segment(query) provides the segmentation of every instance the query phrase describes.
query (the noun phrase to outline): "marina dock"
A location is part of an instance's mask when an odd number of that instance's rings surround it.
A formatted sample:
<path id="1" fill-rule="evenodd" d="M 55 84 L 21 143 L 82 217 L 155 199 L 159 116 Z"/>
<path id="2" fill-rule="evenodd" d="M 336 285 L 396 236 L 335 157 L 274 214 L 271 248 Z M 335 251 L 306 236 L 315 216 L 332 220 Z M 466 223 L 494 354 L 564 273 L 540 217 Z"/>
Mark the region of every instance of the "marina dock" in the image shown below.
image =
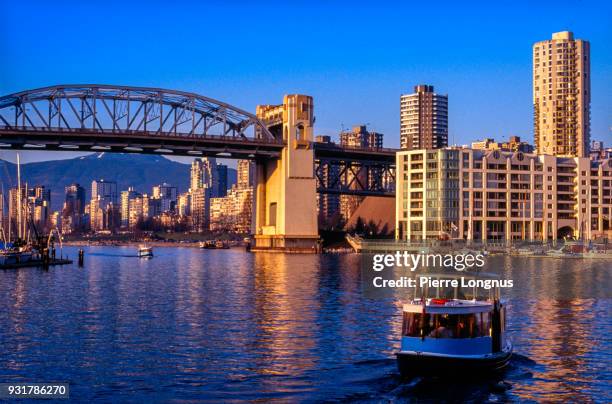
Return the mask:
<path id="1" fill-rule="evenodd" d="M 72 264 L 73 262 L 72 260 L 65 258 L 67 259 L 61 258 L 63 259 L 53 259 L 46 262 L 43 260 L 32 260 L 24 262 L 13 263 L 7 264 L 1 264 L 0 269 L 15 269 L 27 267 L 44 267 L 51 266 Z"/>

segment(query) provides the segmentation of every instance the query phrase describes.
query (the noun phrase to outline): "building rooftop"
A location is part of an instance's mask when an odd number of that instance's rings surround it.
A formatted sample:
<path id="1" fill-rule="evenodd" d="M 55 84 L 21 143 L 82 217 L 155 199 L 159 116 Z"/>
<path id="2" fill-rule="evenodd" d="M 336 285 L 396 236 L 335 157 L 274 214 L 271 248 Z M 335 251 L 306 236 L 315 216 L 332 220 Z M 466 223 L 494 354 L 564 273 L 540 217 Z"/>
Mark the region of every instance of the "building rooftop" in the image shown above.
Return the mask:
<path id="1" fill-rule="evenodd" d="M 562 32 L 553 33 L 552 38 L 554 40 L 573 40 L 573 33 L 569 31 L 560 31 Z"/>

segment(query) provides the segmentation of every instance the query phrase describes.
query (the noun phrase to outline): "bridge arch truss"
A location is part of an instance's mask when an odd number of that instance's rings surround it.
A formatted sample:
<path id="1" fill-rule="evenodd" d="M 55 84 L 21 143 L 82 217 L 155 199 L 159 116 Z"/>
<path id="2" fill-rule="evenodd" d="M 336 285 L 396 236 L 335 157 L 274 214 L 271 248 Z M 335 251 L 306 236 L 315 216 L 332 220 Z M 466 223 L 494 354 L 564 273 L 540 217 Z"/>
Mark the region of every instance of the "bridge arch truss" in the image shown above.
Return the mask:
<path id="1" fill-rule="evenodd" d="M 58 85 L 0 97 L 0 142 L 2 147 L 96 150 L 110 149 L 137 152 L 156 152 L 166 154 L 193 155 L 214 155 L 225 152 L 236 157 L 266 157 L 276 155 L 282 147 L 282 139 L 275 138 L 261 121 L 254 115 L 228 104 L 198 94 L 153 88 L 103 85 Z"/>

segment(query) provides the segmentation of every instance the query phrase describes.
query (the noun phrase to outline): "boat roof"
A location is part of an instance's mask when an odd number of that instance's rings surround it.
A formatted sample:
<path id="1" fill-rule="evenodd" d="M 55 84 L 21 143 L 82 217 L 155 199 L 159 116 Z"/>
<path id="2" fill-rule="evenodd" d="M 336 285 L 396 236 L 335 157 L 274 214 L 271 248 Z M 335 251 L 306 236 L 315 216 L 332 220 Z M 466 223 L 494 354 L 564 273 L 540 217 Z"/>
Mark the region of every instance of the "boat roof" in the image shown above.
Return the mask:
<path id="1" fill-rule="evenodd" d="M 490 312 L 493 308 L 493 302 L 488 300 L 475 300 L 453 299 L 426 299 L 426 303 L 425 312 L 433 314 L 464 314 L 484 312 Z M 419 299 L 403 305 L 403 311 L 410 313 L 423 313 L 423 305 Z"/>

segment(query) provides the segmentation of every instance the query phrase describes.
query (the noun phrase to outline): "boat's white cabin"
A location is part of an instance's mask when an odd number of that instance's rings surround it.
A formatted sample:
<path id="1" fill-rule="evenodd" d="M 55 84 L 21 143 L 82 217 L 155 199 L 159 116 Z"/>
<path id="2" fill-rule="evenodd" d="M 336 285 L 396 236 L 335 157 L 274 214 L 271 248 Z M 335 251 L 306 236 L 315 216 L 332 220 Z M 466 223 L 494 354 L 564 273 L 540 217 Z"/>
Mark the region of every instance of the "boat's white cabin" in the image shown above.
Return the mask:
<path id="1" fill-rule="evenodd" d="M 470 313 L 487 312 L 492 311 L 493 307 L 493 302 L 488 300 L 484 301 L 478 300 L 454 299 L 448 299 L 432 298 L 430 299 L 425 299 L 426 312 L 431 313 L 464 314 Z M 416 299 L 403 306 L 403 311 L 410 313 L 423 313 L 423 304 L 421 299 Z"/>

